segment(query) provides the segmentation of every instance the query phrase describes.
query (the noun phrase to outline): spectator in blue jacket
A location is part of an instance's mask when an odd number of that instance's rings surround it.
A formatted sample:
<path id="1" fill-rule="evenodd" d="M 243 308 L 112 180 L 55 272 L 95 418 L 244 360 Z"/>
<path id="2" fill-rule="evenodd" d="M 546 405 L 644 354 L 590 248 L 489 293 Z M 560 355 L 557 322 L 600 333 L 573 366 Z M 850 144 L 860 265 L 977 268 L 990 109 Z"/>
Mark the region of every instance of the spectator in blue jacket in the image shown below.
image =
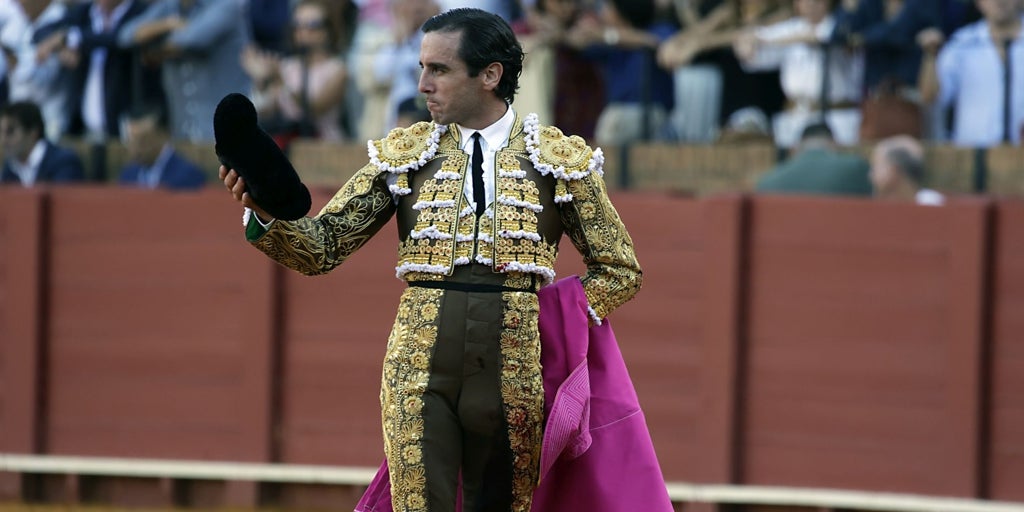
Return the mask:
<path id="1" fill-rule="evenodd" d="M 934 0 L 905 0 L 899 3 L 883 0 L 860 0 L 853 11 L 838 10 L 834 41 L 864 48 L 866 57 L 864 77 L 865 90 L 869 92 L 885 80 L 892 80 L 901 85 L 916 88 L 922 56 L 916 37 L 924 29 L 941 26 L 942 19 L 941 12 L 933 8 Z"/>
<path id="2" fill-rule="evenodd" d="M 198 189 L 204 185 L 206 178 L 205 173 L 197 166 L 180 155 L 171 143 L 164 111 L 157 105 L 134 108 L 126 118 L 122 130 L 124 142 L 128 153 L 129 163 L 121 170 L 119 182 L 123 185 L 152 189 L 159 188 L 182 190 Z"/>
<path id="3" fill-rule="evenodd" d="M 69 5 L 64 18 L 54 24 L 54 32 L 64 39 L 57 58 L 70 77 L 71 88 L 66 115 L 69 123 L 67 133 L 76 136 L 86 136 L 93 141 L 102 141 L 119 136 L 119 121 L 132 105 L 164 100 L 158 67 L 143 66 L 136 51 L 117 46 L 117 35 L 121 27 L 145 11 L 149 5 L 141 0 L 88 0 Z"/>
<path id="4" fill-rule="evenodd" d="M 25 187 L 31 187 L 39 183 L 56 183 L 79 182 L 84 180 L 84 168 L 78 155 L 71 150 L 56 145 L 45 139 L 45 126 L 41 112 L 38 106 L 32 102 L 22 101 L 9 104 L 0 109 L 0 142 L 5 158 L 0 176 L 0 183 L 9 184 L 19 184 Z"/>

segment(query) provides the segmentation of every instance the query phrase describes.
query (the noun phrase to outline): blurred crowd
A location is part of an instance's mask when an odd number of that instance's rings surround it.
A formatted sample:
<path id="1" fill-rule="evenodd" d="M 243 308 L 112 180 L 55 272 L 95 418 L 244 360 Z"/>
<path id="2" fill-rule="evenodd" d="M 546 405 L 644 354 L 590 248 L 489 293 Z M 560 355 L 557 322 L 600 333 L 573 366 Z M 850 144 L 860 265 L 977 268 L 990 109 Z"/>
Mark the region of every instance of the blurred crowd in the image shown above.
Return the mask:
<path id="1" fill-rule="evenodd" d="M 174 141 L 212 142 L 212 114 L 218 101 L 229 92 L 246 92 L 258 109 L 261 124 L 285 148 L 295 137 L 361 142 L 429 116 L 418 92 L 420 24 L 442 10 L 470 5 L 494 12 L 511 22 L 527 53 L 515 106 L 519 112 L 538 112 L 541 121 L 600 145 L 622 145 L 640 141 L 694 143 L 770 141 L 783 151 L 799 150 L 805 132 L 822 124 L 836 146 L 852 146 L 898 136 L 977 147 L 1020 143 L 1024 130 L 1024 0 L 0 0 L 0 138 L 6 159 L 1 180 L 25 184 L 81 174 L 81 168 L 52 172 L 39 166 L 66 136 L 95 142 L 124 141 L 135 168 L 122 170 L 121 180 L 143 186 L 198 186 L 192 170 L 175 165 Z"/>

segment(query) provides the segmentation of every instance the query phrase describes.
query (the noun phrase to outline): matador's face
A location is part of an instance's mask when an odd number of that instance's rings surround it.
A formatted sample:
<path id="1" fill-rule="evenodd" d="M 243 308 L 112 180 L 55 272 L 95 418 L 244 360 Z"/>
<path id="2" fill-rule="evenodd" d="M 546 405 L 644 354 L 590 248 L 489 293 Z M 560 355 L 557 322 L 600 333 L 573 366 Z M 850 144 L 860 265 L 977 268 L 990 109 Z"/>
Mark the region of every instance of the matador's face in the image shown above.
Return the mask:
<path id="1" fill-rule="evenodd" d="M 493 90 L 497 83 L 489 72 L 481 72 L 471 77 L 467 65 L 458 55 L 462 32 L 449 32 L 433 31 L 425 34 L 421 43 L 420 62 L 422 70 L 419 83 L 419 91 L 425 95 L 427 107 L 433 120 L 439 124 L 456 123 L 471 127 L 478 128 L 481 120 L 486 114 L 485 107 L 487 100 L 494 100 Z"/>

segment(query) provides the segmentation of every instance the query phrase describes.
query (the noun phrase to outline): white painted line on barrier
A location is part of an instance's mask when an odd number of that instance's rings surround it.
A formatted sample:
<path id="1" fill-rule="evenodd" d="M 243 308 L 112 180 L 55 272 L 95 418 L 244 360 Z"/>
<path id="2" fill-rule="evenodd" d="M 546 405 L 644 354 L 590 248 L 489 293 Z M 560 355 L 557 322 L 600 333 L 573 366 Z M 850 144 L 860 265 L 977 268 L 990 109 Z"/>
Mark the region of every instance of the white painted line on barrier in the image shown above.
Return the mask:
<path id="1" fill-rule="evenodd" d="M 354 485 L 369 485 L 376 472 L 376 468 L 305 465 L 117 458 L 0 454 L 0 472 L 94 475 L 135 477 L 254 481 Z M 673 502 L 697 502 L 800 506 L 896 512 L 1024 512 L 1024 503 L 939 497 L 919 495 L 840 490 L 736 485 L 695 484 L 670 482 L 665 485 Z"/>
<path id="2" fill-rule="evenodd" d="M 233 480 L 358 485 L 368 485 L 376 472 L 375 468 L 280 464 L 242 463 L 116 458 L 0 454 L 0 471 L 32 473 L 46 473 L 192 479 Z"/>
<path id="3" fill-rule="evenodd" d="M 862 510 L 882 510 L 890 512 L 1024 512 L 1024 503 L 876 492 L 842 490 L 759 486 L 667 483 L 669 494 L 673 501 L 798 506 Z"/>

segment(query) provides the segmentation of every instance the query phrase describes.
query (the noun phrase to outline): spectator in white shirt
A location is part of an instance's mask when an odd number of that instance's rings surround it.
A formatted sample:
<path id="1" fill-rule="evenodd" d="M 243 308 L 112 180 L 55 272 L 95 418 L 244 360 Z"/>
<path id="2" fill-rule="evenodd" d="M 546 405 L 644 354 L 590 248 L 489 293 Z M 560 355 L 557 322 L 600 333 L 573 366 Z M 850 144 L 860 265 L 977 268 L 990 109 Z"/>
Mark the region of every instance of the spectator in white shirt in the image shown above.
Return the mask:
<path id="1" fill-rule="evenodd" d="M 810 123 L 820 121 L 823 113 L 822 97 L 827 99 L 825 119 L 832 128 L 838 144 L 847 146 L 857 144 L 861 117 L 858 105 L 862 95 L 861 88 L 863 81 L 863 56 L 861 52 L 839 47 L 822 46 L 830 41 L 835 27 L 834 0 L 794 0 L 796 17 L 757 29 L 738 38 L 734 46 L 735 53 L 747 70 L 780 69 L 781 85 L 787 99 L 787 108 L 773 119 L 774 136 L 778 147 L 790 148 L 796 143 L 803 128 Z M 825 48 L 828 48 L 828 69 L 825 68 Z"/>
<path id="2" fill-rule="evenodd" d="M 65 34 L 63 30 L 55 30 L 67 12 L 66 3 L 57 1 L 21 0 L 21 4 L 25 16 L 20 19 L 21 28 L 12 27 L 10 44 L 16 63 L 9 76 L 10 85 L 9 94 L 10 101 L 29 101 L 39 106 L 46 124 L 46 138 L 57 141 L 65 133 L 69 119 L 68 113 L 72 85 L 70 72 L 63 66 L 60 60 Z"/>
<path id="3" fill-rule="evenodd" d="M 954 114 L 951 139 L 954 144 L 967 147 L 988 147 L 1001 144 L 1020 145 L 1024 122 L 1024 20 L 1021 0 L 974 0 L 985 19 L 960 28 L 943 46 L 942 35 L 938 30 L 923 31 L 917 38 L 925 54 L 921 71 L 921 90 L 925 101 L 935 101 L 940 113 L 952 108 Z"/>

